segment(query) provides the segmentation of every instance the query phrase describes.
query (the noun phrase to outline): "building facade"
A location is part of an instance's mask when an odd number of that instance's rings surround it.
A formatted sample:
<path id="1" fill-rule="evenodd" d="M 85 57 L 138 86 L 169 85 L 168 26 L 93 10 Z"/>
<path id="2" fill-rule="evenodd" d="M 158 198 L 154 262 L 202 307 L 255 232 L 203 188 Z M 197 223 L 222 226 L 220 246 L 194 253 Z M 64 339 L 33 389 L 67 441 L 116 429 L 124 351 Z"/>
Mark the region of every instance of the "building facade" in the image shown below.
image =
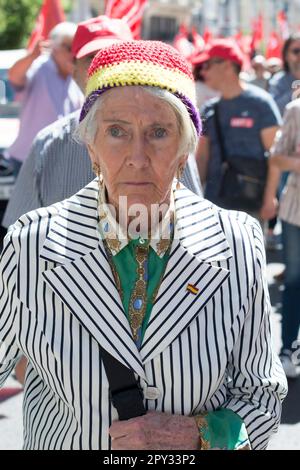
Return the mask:
<path id="1" fill-rule="evenodd" d="M 216 36 L 220 34 L 224 36 L 232 35 L 240 31 L 247 33 L 251 33 L 253 21 L 261 12 L 263 16 L 264 30 L 266 40 L 273 29 L 278 30 L 277 15 L 280 10 L 284 10 L 288 16 L 290 31 L 298 31 L 300 24 L 300 0 L 159 0 L 149 0 L 143 19 L 143 37 L 149 39 L 159 39 L 171 42 L 178 29 L 180 24 L 184 23 L 189 26 L 194 25 L 201 34 L 207 26 Z M 105 10 L 105 0 L 74 0 L 74 5 L 77 11 L 77 15 L 86 15 L 89 8 L 92 15 L 103 14 Z"/>

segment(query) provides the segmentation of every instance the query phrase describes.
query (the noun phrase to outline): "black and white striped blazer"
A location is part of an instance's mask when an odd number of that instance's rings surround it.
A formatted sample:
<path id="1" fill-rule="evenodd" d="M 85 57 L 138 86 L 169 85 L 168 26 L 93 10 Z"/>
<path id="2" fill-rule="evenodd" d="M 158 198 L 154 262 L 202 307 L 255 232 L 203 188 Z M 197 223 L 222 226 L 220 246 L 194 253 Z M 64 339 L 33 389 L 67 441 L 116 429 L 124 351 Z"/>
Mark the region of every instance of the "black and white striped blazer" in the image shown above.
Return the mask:
<path id="1" fill-rule="evenodd" d="M 270 303 L 266 283 L 263 239 L 258 223 L 243 213 L 225 211 L 198 197 L 183 187 L 175 192 L 176 232 L 166 270 L 140 350 L 136 348 L 102 244 L 97 235 L 97 183 L 96 179 L 69 200 L 25 214 L 19 219 L 7 235 L 1 261 L 0 339 L 4 353 L 0 359 L 0 383 L 4 382 L 22 353 L 29 359 L 24 396 L 24 449 L 110 449 L 108 428 L 118 415 L 109 403 L 108 384 L 99 352 L 99 344 L 135 372 L 143 389 L 154 386 L 157 394 L 145 400 L 145 407 L 169 413 L 188 415 L 225 406 L 238 413 L 245 422 L 253 449 L 266 448 L 270 436 L 276 429 L 280 420 L 281 402 L 286 393 L 286 382 L 280 363 L 272 349 L 270 334 Z M 189 283 L 198 287 L 199 293 L 194 295 L 186 289 Z"/>

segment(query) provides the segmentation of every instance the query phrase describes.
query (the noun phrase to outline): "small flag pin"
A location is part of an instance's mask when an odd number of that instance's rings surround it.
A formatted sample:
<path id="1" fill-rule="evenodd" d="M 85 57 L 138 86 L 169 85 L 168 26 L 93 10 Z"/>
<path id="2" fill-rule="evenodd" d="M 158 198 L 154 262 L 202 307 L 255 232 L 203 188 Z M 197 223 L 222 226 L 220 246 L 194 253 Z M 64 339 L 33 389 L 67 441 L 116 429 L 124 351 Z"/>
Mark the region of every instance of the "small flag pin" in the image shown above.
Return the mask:
<path id="1" fill-rule="evenodd" d="M 197 295 L 199 293 L 199 289 L 195 286 L 191 284 L 188 284 L 187 287 L 187 291 L 191 292 L 192 294 Z"/>

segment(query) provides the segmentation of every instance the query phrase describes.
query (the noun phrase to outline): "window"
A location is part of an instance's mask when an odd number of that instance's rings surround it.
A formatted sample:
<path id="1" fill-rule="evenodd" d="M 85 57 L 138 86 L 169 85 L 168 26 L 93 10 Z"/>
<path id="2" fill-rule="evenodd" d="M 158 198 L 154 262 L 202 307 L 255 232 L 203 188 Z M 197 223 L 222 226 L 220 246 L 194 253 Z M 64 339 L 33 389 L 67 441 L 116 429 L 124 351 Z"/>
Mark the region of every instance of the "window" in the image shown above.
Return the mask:
<path id="1" fill-rule="evenodd" d="M 154 40 L 160 40 L 168 42 L 171 42 L 177 33 L 178 29 L 178 25 L 176 19 L 177 18 L 167 17 L 152 16 L 150 20 L 150 35 L 149 39 Z"/>

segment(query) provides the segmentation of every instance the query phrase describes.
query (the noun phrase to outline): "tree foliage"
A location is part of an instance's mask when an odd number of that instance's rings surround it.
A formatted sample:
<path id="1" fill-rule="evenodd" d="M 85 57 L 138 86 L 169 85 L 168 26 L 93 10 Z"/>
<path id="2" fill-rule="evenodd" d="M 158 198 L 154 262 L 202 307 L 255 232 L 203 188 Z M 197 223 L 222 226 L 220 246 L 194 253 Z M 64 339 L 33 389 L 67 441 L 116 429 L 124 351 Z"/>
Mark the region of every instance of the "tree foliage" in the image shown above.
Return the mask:
<path id="1" fill-rule="evenodd" d="M 14 49 L 22 47 L 26 47 L 27 42 L 42 4 L 42 0 L 0 0 L 0 49 Z"/>

